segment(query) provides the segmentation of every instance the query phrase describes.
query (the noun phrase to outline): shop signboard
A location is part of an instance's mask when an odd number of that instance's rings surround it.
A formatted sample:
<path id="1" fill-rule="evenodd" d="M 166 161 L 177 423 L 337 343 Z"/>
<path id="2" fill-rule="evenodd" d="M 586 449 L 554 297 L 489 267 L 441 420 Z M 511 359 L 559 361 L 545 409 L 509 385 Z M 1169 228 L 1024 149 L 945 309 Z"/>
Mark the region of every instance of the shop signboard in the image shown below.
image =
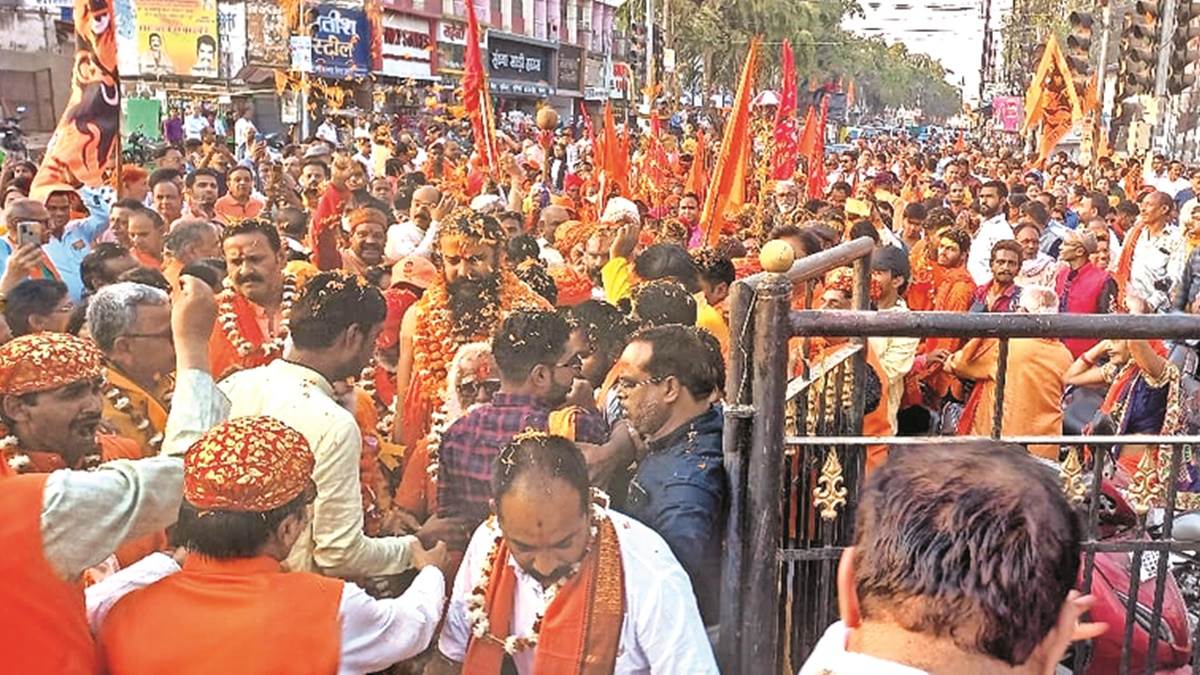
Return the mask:
<path id="1" fill-rule="evenodd" d="M 395 77 L 426 79 L 432 76 L 432 48 L 433 42 L 430 32 L 430 21 L 426 19 L 388 11 L 383 13 L 382 22 L 383 31 L 382 40 L 382 74 Z"/>
<path id="2" fill-rule="evenodd" d="M 555 56 L 554 49 L 503 38 L 491 32 L 488 37 L 488 45 L 487 62 L 489 73 L 493 78 L 524 82 L 534 82 L 548 85 L 551 80 L 551 63 Z"/>
<path id="3" fill-rule="evenodd" d="M 218 21 L 217 0 L 129 0 L 128 4 L 136 19 L 136 30 L 131 33 L 137 49 L 125 51 L 127 61 L 121 65 L 123 75 L 138 75 L 150 77 L 174 76 L 216 78 L 219 73 Z"/>
<path id="4" fill-rule="evenodd" d="M 437 68 L 440 73 L 458 74 L 465 68 L 465 48 L 467 41 L 467 24 L 462 22 L 442 20 L 437 22 Z M 486 48 L 486 42 L 481 34 L 480 39 L 481 48 Z"/>
<path id="5" fill-rule="evenodd" d="M 309 9 L 308 16 L 312 47 L 313 72 L 319 76 L 337 79 L 351 79 L 365 77 L 371 69 L 370 30 L 368 17 L 364 9 L 327 4 L 317 4 Z"/>
<path id="6" fill-rule="evenodd" d="M 246 29 L 247 61 L 251 64 L 269 68 L 286 69 L 291 61 L 288 26 L 280 3 L 263 0 L 249 0 L 246 4 Z"/>

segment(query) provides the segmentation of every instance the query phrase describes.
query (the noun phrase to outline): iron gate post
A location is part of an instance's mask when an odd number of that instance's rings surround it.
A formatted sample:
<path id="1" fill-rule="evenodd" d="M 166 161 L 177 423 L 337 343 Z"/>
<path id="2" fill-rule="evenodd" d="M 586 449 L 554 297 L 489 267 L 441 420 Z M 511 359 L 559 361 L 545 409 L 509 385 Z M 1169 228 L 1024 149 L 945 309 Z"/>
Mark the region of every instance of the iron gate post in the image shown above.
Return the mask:
<path id="1" fill-rule="evenodd" d="M 752 397 L 755 406 L 746 481 L 747 560 L 756 562 L 745 569 L 742 603 L 742 655 L 740 672 L 744 675 L 774 673 L 779 655 L 780 567 L 778 552 L 781 541 L 782 506 L 784 493 L 781 475 L 783 461 L 785 426 L 785 396 L 788 377 L 787 373 L 791 282 L 782 274 L 770 273 L 762 279 L 756 289 L 753 319 L 754 331 Z"/>

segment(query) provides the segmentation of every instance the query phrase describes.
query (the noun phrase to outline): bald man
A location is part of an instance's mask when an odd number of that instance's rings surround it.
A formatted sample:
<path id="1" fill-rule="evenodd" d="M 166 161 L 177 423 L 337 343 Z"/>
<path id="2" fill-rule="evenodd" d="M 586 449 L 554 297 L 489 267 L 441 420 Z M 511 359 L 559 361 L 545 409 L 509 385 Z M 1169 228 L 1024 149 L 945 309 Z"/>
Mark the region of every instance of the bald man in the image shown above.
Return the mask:
<path id="1" fill-rule="evenodd" d="M 1126 297 L 1133 296 L 1145 301 L 1148 311 L 1153 312 L 1169 311 L 1173 294 L 1180 285 L 1186 260 L 1186 247 L 1178 227 L 1173 221 L 1175 206 L 1172 197 L 1161 191 L 1148 193 L 1141 201 L 1138 221 L 1124 246 L 1116 280 Z"/>
<path id="2" fill-rule="evenodd" d="M 540 235 L 537 240 L 540 250 L 540 258 L 548 265 L 560 265 L 564 263 L 563 255 L 554 247 L 556 239 L 556 233 L 558 226 L 571 218 L 570 212 L 564 207 L 556 205 L 549 205 L 541 211 L 538 227 Z"/>
<path id="3" fill-rule="evenodd" d="M 433 225 L 444 205 L 441 194 L 437 188 L 431 185 L 423 185 L 415 190 L 412 197 L 408 219 L 391 226 L 388 230 L 384 252 L 386 261 L 392 264 L 405 257 L 415 254 L 427 255 L 432 246 L 432 239 L 426 242 L 427 237 L 433 230 Z"/>

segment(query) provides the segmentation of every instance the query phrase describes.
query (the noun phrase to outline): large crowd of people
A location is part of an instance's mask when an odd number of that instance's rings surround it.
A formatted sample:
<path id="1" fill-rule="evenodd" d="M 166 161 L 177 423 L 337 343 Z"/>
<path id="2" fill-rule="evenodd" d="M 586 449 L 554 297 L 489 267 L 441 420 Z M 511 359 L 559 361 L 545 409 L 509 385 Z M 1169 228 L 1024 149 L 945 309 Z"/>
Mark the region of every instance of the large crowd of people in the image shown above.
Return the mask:
<path id="1" fill-rule="evenodd" d="M 900 132 L 863 140 L 786 179 L 751 176 L 743 204 L 714 233 L 694 125 L 633 132 L 626 175 L 612 175 L 589 126 L 561 124 L 555 132 L 503 118 L 493 172 L 487 171 L 466 123 L 423 119 L 409 127 L 336 129 L 278 148 L 267 145 L 246 108 L 228 141 L 196 112 L 181 143 L 164 147 L 153 166 L 122 166 L 117 191 L 83 188 L 29 196 L 37 165 L 11 159 L 0 177 L 4 232 L 0 242 L 0 449 L 0 547 L 8 574 L 0 589 L 4 652 L 13 672 L 171 672 L 688 673 L 717 672 L 711 644 L 721 619 L 721 548 L 731 490 L 722 464 L 723 394 L 730 341 L 727 300 L 733 283 L 760 270 L 759 251 L 781 241 L 800 259 L 858 237 L 873 239 L 871 309 L 881 312 L 1200 313 L 1200 171 L 1161 156 L 1081 165 L 1060 154 L 1039 163 L 1000 143 L 945 135 L 921 143 Z M 1183 434 L 1187 343 L 1067 338 L 1010 341 L 1002 434 L 1040 437 L 1097 427 L 1116 434 Z M 864 435 L 992 435 L 999 349 L 995 339 L 870 338 Z M 1049 629 L 1083 611 L 1068 587 L 1029 612 L 1042 633 L 973 657 L 1019 663 L 1070 642 Z M 882 444 L 865 461 L 878 482 L 863 503 L 886 512 L 924 468 L 958 466 L 966 455 L 892 465 Z M 878 530 L 906 517 L 896 512 L 860 527 L 853 571 L 887 585 L 899 554 Z M 797 309 L 849 309 L 855 280 L 841 267 L 792 301 Z M 792 340 L 788 369 L 798 375 L 839 353 L 836 339 Z M 983 456 L 999 502 L 1010 498 L 1000 479 L 1037 465 Z M 892 615 L 865 595 L 845 620 Z M 1152 447 L 1128 446 L 1116 458 L 1131 473 Z M 999 608 L 974 622 L 1020 619 L 1025 611 Z M 1028 449 L 1051 463 L 1063 459 L 1056 445 Z M 1060 516 L 1061 495 L 1030 510 Z M 849 648 L 822 642 L 820 659 Z"/>

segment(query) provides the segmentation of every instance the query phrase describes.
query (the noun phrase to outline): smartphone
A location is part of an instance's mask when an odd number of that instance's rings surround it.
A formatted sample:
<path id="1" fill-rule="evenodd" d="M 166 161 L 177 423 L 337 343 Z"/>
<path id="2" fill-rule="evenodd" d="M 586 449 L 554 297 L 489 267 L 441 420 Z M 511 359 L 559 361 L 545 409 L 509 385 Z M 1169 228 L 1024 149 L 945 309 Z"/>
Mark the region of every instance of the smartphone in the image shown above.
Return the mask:
<path id="1" fill-rule="evenodd" d="M 40 246 L 42 242 L 41 234 L 43 225 L 40 221 L 31 220 L 27 221 L 20 221 L 17 223 L 18 239 L 19 246 L 33 245 Z"/>

